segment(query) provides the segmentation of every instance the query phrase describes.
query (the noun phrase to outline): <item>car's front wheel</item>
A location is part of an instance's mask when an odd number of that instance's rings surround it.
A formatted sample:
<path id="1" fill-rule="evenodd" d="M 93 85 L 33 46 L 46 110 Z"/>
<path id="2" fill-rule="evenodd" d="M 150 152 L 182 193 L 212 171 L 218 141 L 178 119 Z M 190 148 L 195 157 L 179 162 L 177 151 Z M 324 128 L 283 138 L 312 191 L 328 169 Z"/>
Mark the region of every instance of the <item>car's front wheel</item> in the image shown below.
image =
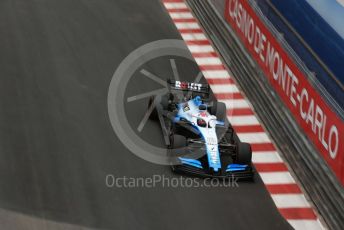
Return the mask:
<path id="1" fill-rule="evenodd" d="M 211 108 L 210 114 L 211 112 L 211 114 L 216 116 L 217 118 L 217 120 L 221 121 L 225 121 L 226 117 L 226 104 L 222 102 L 214 102 L 214 104 Z"/>
<path id="2" fill-rule="evenodd" d="M 161 98 L 160 102 L 158 102 L 162 107 L 163 110 L 167 110 L 169 105 L 169 95 L 162 95 Z M 158 120 L 158 112 L 156 106 L 153 109 L 149 118 L 152 120 Z M 151 96 L 149 99 L 148 106 L 148 110 L 154 102 L 155 100 L 155 96 Z"/>
<path id="3" fill-rule="evenodd" d="M 173 137 L 171 141 L 172 141 L 172 148 L 175 149 L 182 148 L 187 146 L 187 140 L 185 136 L 175 134 L 174 136 L 173 134 Z"/>
<path id="4" fill-rule="evenodd" d="M 252 159 L 252 154 L 251 145 L 248 143 L 240 142 L 239 144 L 238 142 L 237 157 L 237 163 L 242 164 L 250 164 Z"/>

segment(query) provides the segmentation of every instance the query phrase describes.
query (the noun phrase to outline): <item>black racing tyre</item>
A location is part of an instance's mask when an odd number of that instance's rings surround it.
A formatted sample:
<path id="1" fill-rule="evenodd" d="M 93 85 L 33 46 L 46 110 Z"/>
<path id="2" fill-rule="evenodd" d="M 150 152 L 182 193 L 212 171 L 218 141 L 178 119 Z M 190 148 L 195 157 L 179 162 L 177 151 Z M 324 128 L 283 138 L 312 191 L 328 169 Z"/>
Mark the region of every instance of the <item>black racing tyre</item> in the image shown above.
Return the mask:
<path id="1" fill-rule="evenodd" d="M 169 105 L 169 95 L 163 95 L 162 97 L 161 95 L 160 105 L 161 105 L 163 110 L 167 110 Z M 158 113 L 156 107 L 155 107 L 152 112 L 149 118 L 152 120 L 158 120 Z M 149 110 L 149 108 L 154 101 L 155 100 L 155 96 L 151 96 L 149 99 L 148 108 Z"/>
<path id="2" fill-rule="evenodd" d="M 227 115 L 226 111 L 226 107 L 225 103 L 221 102 L 215 102 L 213 106 L 211 108 L 210 114 L 211 112 L 211 114 L 216 116 L 217 118 L 217 120 L 221 121 L 225 121 L 226 119 L 226 115 Z"/>
<path id="3" fill-rule="evenodd" d="M 187 146 L 187 140 L 185 136 L 175 134 L 174 136 L 173 134 L 172 147 L 174 149 L 182 148 Z"/>
<path id="4" fill-rule="evenodd" d="M 224 133 L 220 133 L 219 131 L 218 136 L 219 137 L 223 138 L 221 140 L 227 143 L 233 143 L 234 141 L 233 134 L 234 136 L 234 129 L 233 131 L 232 127 L 229 127 L 227 131 Z"/>
<path id="5" fill-rule="evenodd" d="M 150 115 L 149 119 L 154 120 L 158 120 L 158 113 L 156 107 L 154 107 L 152 113 Z M 154 101 L 155 97 L 153 96 L 152 95 L 149 99 L 148 106 L 148 110 Z"/>
<path id="6" fill-rule="evenodd" d="M 242 164 L 250 164 L 252 159 L 252 154 L 251 145 L 247 143 L 241 142 L 238 143 L 237 156 L 237 163 Z"/>
<path id="7" fill-rule="evenodd" d="M 162 107 L 163 110 L 167 110 L 169 105 L 169 96 L 168 94 L 166 95 L 161 96 L 161 100 L 160 103 Z"/>

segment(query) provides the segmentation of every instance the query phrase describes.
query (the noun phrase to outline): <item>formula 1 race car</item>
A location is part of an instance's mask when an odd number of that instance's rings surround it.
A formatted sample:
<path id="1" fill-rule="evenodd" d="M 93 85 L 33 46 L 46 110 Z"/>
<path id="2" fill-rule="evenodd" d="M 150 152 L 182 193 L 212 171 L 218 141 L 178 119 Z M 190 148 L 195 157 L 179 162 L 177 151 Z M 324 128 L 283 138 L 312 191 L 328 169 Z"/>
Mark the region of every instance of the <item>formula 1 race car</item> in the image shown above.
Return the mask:
<path id="1" fill-rule="evenodd" d="M 170 80 L 167 80 L 168 92 L 161 96 L 152 96 L 149 101 L 148 110 L 150 113 L 150 119 L 159 121 L 163 132 L 165 141 L 171 161 L 172 170 L 175 172 L 188 174 L 193 176 L 223 178 L 224 179 L 252 179 L 254 175 L 251 161 L 252 155 L 251 146 L 247 143 L 240 142 L 233 129 L 226 118 L 226 106 L 223 102 L 210 101 L 210 88 L 208 84 L 193 83 Z"/>

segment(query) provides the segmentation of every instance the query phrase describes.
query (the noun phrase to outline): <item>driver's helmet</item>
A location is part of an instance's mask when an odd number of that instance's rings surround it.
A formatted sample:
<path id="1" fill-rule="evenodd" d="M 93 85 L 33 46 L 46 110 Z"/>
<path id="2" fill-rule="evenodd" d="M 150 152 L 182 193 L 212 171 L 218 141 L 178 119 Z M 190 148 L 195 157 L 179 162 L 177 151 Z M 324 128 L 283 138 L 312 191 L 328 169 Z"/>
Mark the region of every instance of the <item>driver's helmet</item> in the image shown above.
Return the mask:
<path id="1" fill-rule="evenodd" d="M 198 118 L 197 121 L 197 125 L 200 127 L 206 127 L 207 125 L 206 121 L 204 119 Z"/>

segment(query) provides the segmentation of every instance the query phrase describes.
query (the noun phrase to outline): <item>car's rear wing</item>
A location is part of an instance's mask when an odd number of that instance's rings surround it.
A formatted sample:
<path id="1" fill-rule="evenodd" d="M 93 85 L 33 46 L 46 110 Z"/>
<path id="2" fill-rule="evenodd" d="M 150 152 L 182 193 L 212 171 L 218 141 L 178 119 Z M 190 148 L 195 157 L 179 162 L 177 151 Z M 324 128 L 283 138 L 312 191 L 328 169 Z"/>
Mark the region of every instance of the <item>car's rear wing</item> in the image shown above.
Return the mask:
<path id="1" fill-rule="evenodd" d="M 168 79 L 167 82 L 170 88 L 171 89 L 176 90 L 189 91 L 201 93 L 209 94 L 210 90 L 210 86 L 207 84 L 195 83 L 183 81 L 174 80 Z"/>

